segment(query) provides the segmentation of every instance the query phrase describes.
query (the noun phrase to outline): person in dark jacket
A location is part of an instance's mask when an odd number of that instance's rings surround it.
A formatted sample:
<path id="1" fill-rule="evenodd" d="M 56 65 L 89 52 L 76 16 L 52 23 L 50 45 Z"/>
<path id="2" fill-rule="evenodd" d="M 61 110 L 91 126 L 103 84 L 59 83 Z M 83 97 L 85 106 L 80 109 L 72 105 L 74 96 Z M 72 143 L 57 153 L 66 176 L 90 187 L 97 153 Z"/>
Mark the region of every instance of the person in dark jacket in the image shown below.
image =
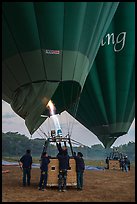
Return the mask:
<path id="1" fill-rule="evenodd" d="M 44 190 L 42 191 L 46 190 L 47 185 L 48 171 L 48 165 L 50 162 L 50 158 L 47 153 L 48 152 L 43 152 L 41 158 L 41 163 L 40 167 L 41 171 L 40 180 L 38 189 L 40 190 Z"/>
<path id="2" fill-rule="evenodd" d="M 109 169 L 109 157 L 106 158 L 106 162 L 107 166 L 106 169 Z"/>
<path id="3" fill-rule="evenodd" d="M 124 167 L 124 171 L 128 172 L 130 169 L 130 162 L 127 156 L 125 156 L 124 159 L 125 166 Z"/>
<path id="4" fill-rule="evenodd" d="M 76 166 L 77 178 L 77 190 L 82 190 L 83 186 L 83 174 L 85 169 L 85 165 L 84 161 L 82 157 L 83 157 L 83 154 L 80 152 L 78 152 L 76 157 L 74 154 L 73 156 L 76 162 Z"/>
<path id="5" fill-rule="evenodd" d="M 64 146 L 62 147 L 61 148 L 61 143 L 59 141 L 59 144 L 57 143 L 56 142 L 57 148 L 59 152 L 58 154 L 62 155 L 62 153 L 63 155 L 65 151 L 65 154 L 68 154 L 67 145 L 66 147 L 66 142 L 64 142 Z"/>
<path id="6" fill-rule="evenodd" d="M 69 168 L 69 156 L 67 151 L 67 147 L 65 146 L 62 148 L 60 143 L 58 147 L 57 145 L 59 152 L 57 156 L 57 157 L 59 161 L 59 168 L 58 183 L 58 190 L 61 191 L 66 191 L 66 187 L 67 175 L 67 171 Z"/>
<path id="7" fill-rule="evenodd" d="M 28 149 L 27 151 L 26 149 L 26 154 L 21 157 L 19 161 L 20 163 L 20 165 L 23 170 L 23 186 L 26 186 L 26 176 L 27 178 L 27 185 L 30 186 L 31 172 L 32 161 L 32 157 L 30 153 L 32 152 Z"/>

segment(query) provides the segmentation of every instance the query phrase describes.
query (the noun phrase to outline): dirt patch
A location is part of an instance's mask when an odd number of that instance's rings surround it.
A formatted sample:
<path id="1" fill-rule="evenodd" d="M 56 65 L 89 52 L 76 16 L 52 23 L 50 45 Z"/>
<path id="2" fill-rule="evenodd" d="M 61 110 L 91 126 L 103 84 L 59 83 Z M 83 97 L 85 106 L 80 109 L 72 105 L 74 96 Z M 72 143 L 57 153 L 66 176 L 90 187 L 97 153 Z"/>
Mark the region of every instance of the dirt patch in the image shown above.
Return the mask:
<path id="1" fill-rule="evenodd" d="M 36 168 L 37 169 L 32 169 L 32 174 L 31 183 L 30 187 L 22 187 L 22 172 L 19 167 L 13 166 L 3 166 L 2 170 L 9 170 L 9 173 L 2 174 L 2 202 L 135 202 L 135 169 L 132 168 L 128 173 L 117 170 L 111 170 L 95 171 L 86 170 L 84 174 L 84 186 L 83 191 L 77 191 L 75 187 L 68 187 L 67 192 L 58 192 L 57 187 L 48 187 L 48 191 L 39 191 L 38 188 L 39 178 L 40 174 L 40 170 Z"/>

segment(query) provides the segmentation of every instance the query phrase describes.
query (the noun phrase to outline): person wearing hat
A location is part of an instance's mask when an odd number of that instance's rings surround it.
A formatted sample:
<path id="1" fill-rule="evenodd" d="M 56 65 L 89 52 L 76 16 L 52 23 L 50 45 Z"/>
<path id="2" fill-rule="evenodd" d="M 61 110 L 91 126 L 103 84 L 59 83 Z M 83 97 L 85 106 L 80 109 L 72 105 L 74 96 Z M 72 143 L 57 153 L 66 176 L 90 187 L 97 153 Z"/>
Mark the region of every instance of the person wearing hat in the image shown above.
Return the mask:
<path id="1" fill-rule="evenodd" d="M 85 165 L 84 161 L 82 157 L 83 157 L 83 154 L 80 152 L 78 152 L 76 157 L 76 155 L 73 155 L 74 158 L 76 162 L 76 166 L 77 178 L 77 190 L 82 190 L 83 186 L 83 174 L 85 169 Z"/>
<path id="2" fill-rule="evenodd" d="M 47 152 L 43 152 L 41 158 L 41 163 L 40 167 L 41 171 L 40 180 L 38 190 L 44 190 L 42 191 L 46 190 L 47 185 L 48 171 L 48 165 L 50 162 L 50 156 L 48 156 Z"/>
<path id="3" fill-rule="evenodd" d="M 31 172 L 32 161 L 32 157 L 30 153 L 31 153 L 31 150 L 27 149 L 26 152 L 26 154 L 25 154 L 21 157 L 19 161 L 20 165 L 21 169 L 22 167 L 23 175 L 23 186 L 26 186 L 26 176 L 27 178 L 27 185 L 30 186 Z"/>

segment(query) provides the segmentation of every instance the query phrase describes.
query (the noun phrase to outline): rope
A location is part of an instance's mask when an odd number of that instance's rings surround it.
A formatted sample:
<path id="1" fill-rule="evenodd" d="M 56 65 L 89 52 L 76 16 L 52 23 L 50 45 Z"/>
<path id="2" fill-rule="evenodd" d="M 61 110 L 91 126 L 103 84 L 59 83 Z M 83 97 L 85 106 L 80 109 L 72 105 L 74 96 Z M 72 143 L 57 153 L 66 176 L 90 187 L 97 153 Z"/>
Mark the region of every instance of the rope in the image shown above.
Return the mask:
<path id="1" fill-rule="evenodd" d="M 72 141 L 78 144 L 79 145 L 83 145 L 81 146 L 87 147 L 87 146 L 73 139 L 70 140 Z"/>
<path id="2" fill-rule="evenodd" d="M 44 132 L 39 128 L 39 129 L 43 134 L 46 138 L 48 138 L 47 134 Z"/>
<path id="3" fill-rule="evenodd" d="M 37 131 L 36 131 L 42 138 L 43 139 L 45 138 Z"/>

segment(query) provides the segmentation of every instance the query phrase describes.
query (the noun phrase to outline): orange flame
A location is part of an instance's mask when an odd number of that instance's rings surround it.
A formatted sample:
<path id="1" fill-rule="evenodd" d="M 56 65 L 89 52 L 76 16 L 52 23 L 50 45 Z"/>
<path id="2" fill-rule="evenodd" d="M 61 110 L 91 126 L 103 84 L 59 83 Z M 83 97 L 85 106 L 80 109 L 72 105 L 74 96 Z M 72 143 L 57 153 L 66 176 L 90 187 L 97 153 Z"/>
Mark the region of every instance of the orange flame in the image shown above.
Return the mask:
<path id="1" fill-rule="evenodd" d="M 50 110 L 50 114 L 53 115 L 55 114 L 55 111 L 56 109 L 52 101 L 50 100 L 47 105 L 47 106 Z"/>

